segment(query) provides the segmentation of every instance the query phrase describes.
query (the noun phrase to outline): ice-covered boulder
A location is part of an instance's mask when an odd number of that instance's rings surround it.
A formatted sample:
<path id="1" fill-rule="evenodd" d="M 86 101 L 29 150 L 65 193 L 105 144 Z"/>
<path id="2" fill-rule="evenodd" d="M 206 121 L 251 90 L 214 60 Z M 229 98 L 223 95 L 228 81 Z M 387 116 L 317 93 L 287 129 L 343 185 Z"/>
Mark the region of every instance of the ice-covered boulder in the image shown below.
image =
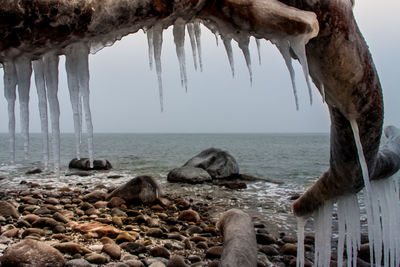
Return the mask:
<path id="1" fill-rule="evenodd" d="M 239 167 L 234 157 L 227 152 L 220 149 L 214 148 L 210 148 L 201 152 L 197 155 L 192 158 L 183 165 L 185 167 L 194 167 L 203 169 L 207 171 L 213 179 L 222 179 L 231 177 L 239 174 Z"/>
<path id="2" fill-rule="evenodd" d="M 108 195 L 107 199 L 111 199 L 113 197 L 119 197 L 123 199 L 128 203 L 151 203 L 160 197 L 161 193 L 159 186 L 155 180 L 150 176 L 139 176 L 132 179 L 127 183 L 119 187 L 114 190 Z"/>
<path id="3" fill-rule="evenodd" d="M 185 167 L 176 168 L 172 170 L 168 173 L 167 180 L 170 182 L 176 182 L 185 183 L 196 184 L 206 182 L 211 182 L 212 178 L 208 172 L 203 169 L 189 166 L 183 166 Z"/>
<path id="4" fill-rule="evenodd" d="M 90 164 L 90 160 L 87 158 L 83 158 L 79 159 L 75 158 L 71 160 L 69 164 L 69 168 L 71 168 L 83 170 L 107 170 L 112 169 L 112 165 L 111 164 L 108 160 L 104 159 L 95 159 L 93 162 L 93 168 L 91 168 Z"/>

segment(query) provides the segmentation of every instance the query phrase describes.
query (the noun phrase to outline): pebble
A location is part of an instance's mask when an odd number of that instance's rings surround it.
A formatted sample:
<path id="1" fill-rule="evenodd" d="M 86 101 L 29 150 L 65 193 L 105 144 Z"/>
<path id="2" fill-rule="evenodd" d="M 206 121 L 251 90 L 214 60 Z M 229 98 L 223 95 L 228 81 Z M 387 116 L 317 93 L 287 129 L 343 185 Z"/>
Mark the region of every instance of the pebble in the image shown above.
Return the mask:
<path id="1" fill-rule="evenodd" d="M 101 254 L 95 253 L 90 253 L 85 256 L 85 258 L 88 262 L 96 264 L 104 264 L 110 261 L 109 260 L 106 256 L 105 256 Z"/>
<path id="2" fill-rule="evenodd" d="M 179 215 L 178 220 L 192 222 L 196 222 L 200 221 L 200 216 L 196 211 L 192 210 L 185 210 L 179 213 Z"/>
<path id="3" fill-rule="evenodd" d="M 164 247 L 155 247 L 151 249 L 150 250 L 150 254 L 154 257 L 162 257 L 168 259 L 170 258 L 170 252 Z"/>

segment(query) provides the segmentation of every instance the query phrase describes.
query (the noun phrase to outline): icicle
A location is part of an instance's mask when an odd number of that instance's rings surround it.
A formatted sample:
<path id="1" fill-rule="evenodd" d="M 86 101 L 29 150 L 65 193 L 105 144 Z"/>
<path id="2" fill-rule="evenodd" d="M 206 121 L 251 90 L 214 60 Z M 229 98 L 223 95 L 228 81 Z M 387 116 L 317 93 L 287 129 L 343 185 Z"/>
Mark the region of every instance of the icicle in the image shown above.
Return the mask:
<path id="1" fill-rule="evenodd" d="M 286 40 L 282 40 L 284 41 L 277 42 L 275 43 L 277 47 L 284 59 L 289 72 L 292 84 L 293 92 L 293 93 L 295 100 L 296 110 L 299 110 L 299 108 L 297 90 L 295 79 L 295 72 L 292 63 L 292 57 L 291 59 L 289 48 L 290 50 L 290 45 L 288 41 Z"/>
<path id="2" fill-rule="evenodd" d="M 331 242 L 331 238 L 332 228 L 331 230 L 332 222 L 332 213 L 333 201 L 327 201 L 324 206 L 318 209 L 314 214 L 315 241 L 315 252 L 314 267 L 329 267 L 330 265 Z"/>
<path id="3" fill-rule="evenodd" d="M 218 37 L 218 33 L 216 32 L 213 34 L 215 35 L 216 45 L 218 48 L 219 44 Z"/>
<path id="4" fill-rule="evenodd" d="M 70 90 L 71 102 L 73 106 L 74 114 L 74 122 L 76 127 L 82 127 L 75 122 L 79 117 L 80 98 L 82 100 L 88 137 L 88 149 L 90 165 L 90 168 L 93 168 L 94 153 L 93 136 L 93 127 L 90 107 L 89 70 L 89 58 L 88 58 L 90 50 L 88 45 L 84 43 L 78 43 L 69 47 L 66 57 L 66 65 L 68 77 L 68 82 Z M 75 129 L 75 133 L 77 142 L 77 153 L 79 150 L 80 137 L 78 134 L 80 129 Z"/>
<path id="5" fill-rule="evenodd" d="M 160 24 L 153 26 L 153 36 L 154 50 L 154 54 L 156 69 L 158 81 L 159 89 L 160 104 L 161 112 L 163 111 L 163 92 L 162 75 L 161 56 L 163 37 L 163 29 L 161 24 Z"/>
<path id="6" fill-rule="evenodd" d="M 66 50 L 65 56 L 66 58 L 65 64 L 67 75 L 67 81 L 69 90 L 71 106 L 72 106 L 74 126 L 75 137 L 76 155 L 77 159 L 80 159 L 80 146 L 81 142 L 82 122 L 82 118 L 81 99 L 79 87 L 78 69 L 77 67 L 79 58 L 75 50 L 77 45 L 70 45 Z"/>
<path id="7" fill-rule="evenodd" d="M 176 48 L 176 51 L 179 63 L 181 80 L 181 86 L 185 88 L 187 93 L 187 81 L 186 62 L 184 45 L 185 41 L 185 21 L 182 19 L 178 18 L 175 23 L 174 26 L 173 30 L 174 40 Z"/>
<path id="8" fill-rule="evenodd" d="M 364 156 L 363 149 L 360 139 L 359 130 L 357 123 L 355 119 L 350 119 L 349 121 L 352 128 L 356 146 L 357 148 L 360 166 L 361 166 L 362 174 L 364 181 L 365 188 L 363 189 L 364 193 L 365 203 L 368 221 L 368 233 L 370 245 L 370 262 L 373 263 L 374 261 L 374 252 L 377 245 L 378 233 L 374 231 L 380 231 L 377 226 L 377 223 L 375 218 L 376 212 L 374 209 L 374 204 L 372 200 L 372 191 L 369 177 L 369 173 L 367 164 Z"/>
<path id="9" fill-rule="evenodd" d="M 9 137 L 10 141 L 9 147 L 11 164 L 15 164 L 15 107 L 16 93 L 17 77 L 14 63 L 7 61 L 3 62 L 4 72 L 4 94 L 8 104 L 9 132 Z"/>
<path id="10" fill-rule="evenodd" d="M 247 36 L 240 38 L 238 41 L 239 48 L 241 49 L 244 56 L 249 73 L 250 79 L 250 83 L 252 86 L 252 80 L 253 80 L 252 76 L 251 59 L 249 49 L 249 37 Z"/>
<path id="11" fill-rule="evenodd" d="M 195 21 L 193 24 L 194 26 L 194 30 L 196 42 L 197 49 L 199 60 L 200 71 L 202 72 L 203 71 L 202 56 L 201 39 L 201 29 L 199 21 Z"/>
<path id="12" fill-rule="evenodd" d="M 28 159 L 29 147 L 29 99 L 30 83 L 32 71 L 31 60 L 25 56 L 21 56 L 15 60 L 15 66 L 17 77 L 18 91 L 18 95 L 20 107 L 20 115 L 21 133 L 24 140 L 24 157 L 26 161 Z"/>
<path id="13" fill-rule="evenodd" d="M 304 267 L 304 230 L 306 222 L 307 222 L 307 218 L 303 217 L 297 217 L 297 252 L 296 267 Z"/>
<path id="14" fill-rule="evenodd" d="M 54 160 L 54 167 L 57 177 L 60 173 L 60 130 L 59 121 L 60 111 L 58 97 L 58 69 L 59 57 L 54 53 L 50 52 L 43 57 L 44 67 L 44 71 L 47 89 L 49 105 L 52 131 L 52 140 Z"/>
<path id="15" fill-rule="evenodd" d="M 312 104 L 312 95 L 311 82 L 310 84 L 308 65 L 306 53 L 305 48 L 305 44 L 303 40 L 299 41 L 295 40 L 289 43 L 292 49 L 298 58 L 300 63 L 302 66 L 303 71 L 306 81 L 308 89 L 310 101 L 310 104 Z"/>
<path id="16" fill-rule="evenodd" d="M 324 84 L 321 83 L 320 86 L 321 93 L 323 102 L 324 104 L 326 102 L 326 98 Z"/>
<path id="17" fill-rule="evenodd" d="M 195 32 L 193 23 L 188 23 L 187 26 L 187 30 L 189 35 L 191 46 L 193 58 L 194 65 L 196 72 L 198 68 L 197 55 L 197 49 L 195 36 Z"/>
<path id="18" fill-rule="evenodd" d="M 153 68 L 154 48 L 153 43 L 153 29 L 151 28 L 150 27 L 147 31 L 148 50 L 148 54 L 149 64 L 150 70 L 154 69 Z"/>
<path id="19" fill-rule="evenodd" d="M 222 37 L 223 42 L 227 53 L 228 58 L 232 73 L 232 77 L 234 77 L 235 74 L 234 61 L 232 49 L 232 47 L 231 43 L 232 39 L 227 37 Z"/>
<path id="20" fill-rule="evenodd" d="M 40 116 L 42 136 L 42 146 L 43 160 L 45 168 L 47 169 L 49 164 L 49 149 L 48 126 L 48 119 L 47 100 L 47 96 L 45 84 L 44 71 L 44 66 L 43 61 L 44 60 L 40 59 L 32 62 L 35 77 L 35 81 L 38 97 L 39 112 Z"/>
<path id="21" fill-rule="evenodd" d="M 259 61 L 259 65 L 261 65 L 261 53 L 260 46 L 261 48 L 260 39 L 255 39 L 257 48 L 258 57 Z"/>
<path id="22" fill-rule="evenodd" d="M 356 266 L 357 258 L 357 252 L 361 245 L 360 232 L 360 216 L 357 196 L 354 194 L 350 195 L 342 196 L 337 201 L 338 216 L 339 228 L 338 251 L 338 266 L 343 266 L 343 262 L 344 242 L 346 238 L 347 256 L 347 267 Z"/>

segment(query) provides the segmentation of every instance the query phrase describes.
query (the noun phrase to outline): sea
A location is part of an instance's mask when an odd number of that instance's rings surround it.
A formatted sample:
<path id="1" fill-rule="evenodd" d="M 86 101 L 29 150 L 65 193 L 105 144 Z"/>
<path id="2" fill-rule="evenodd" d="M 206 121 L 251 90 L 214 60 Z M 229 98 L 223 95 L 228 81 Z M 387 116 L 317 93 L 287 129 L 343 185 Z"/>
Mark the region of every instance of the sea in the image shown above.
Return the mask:
<path id="1" fill-rule="evenodd" d="M 90 190 L 97 186 L 111 187 L 120 185 L 139 175 L 150 175 L 158 181 L 164 193 L 180 195 L 189 199 L 204 201 L 213 207 L 213 216 L 217 220 L 220 213 L 231 208 L 241 208 L 252 216 L 258 218 L 275 230 L 288 232 L 296 230 L 296 220 L 290 209 L 292 201 L 291 197 L 302 192 L 314 182 L 329 166 L 329 133 L 317 134 L 142 134 L 120 133 L 104 134 L 98 133 L 94 135 L 94 157 L 108 159 L 114 167 L 111 171 L 92 171 L 89 176 L 70 175 L 74 170 L 68 169 L 68 164 L 76 155 L 73 134 L 61 134 L 61 172 L 58 178 L 51 168 L 39 174 L 29 175 L 24 173 L 34 168 L 43 168 L 42 157 L 42 139 L 39 133 L 30 135 L 30 146 L 29 159 L 24 161 L 22 137 L 16 136 L 16 164 L 10 164 L 9 153 L 9 135 L 3 132 L 0 136 L 0 186 L 3 192 L 17 188 L 22 188 L 29 182 L 41 184 L 41 186 L 81 188 Z M 168 183 L 166 178 L 169 171 L 184 164 L 190 158 L 210 147 L 220 148 L 229 152 L 236 160 L 242 173 L 261 178 L 259 181 L 247 182 L 247 189 L 233 190 L 210 184 L 193 185 Z M 82 141 L 82 157 L 87 156 L 86 142 Z M 108 178 L 116 175 L 121 178 Z"/>

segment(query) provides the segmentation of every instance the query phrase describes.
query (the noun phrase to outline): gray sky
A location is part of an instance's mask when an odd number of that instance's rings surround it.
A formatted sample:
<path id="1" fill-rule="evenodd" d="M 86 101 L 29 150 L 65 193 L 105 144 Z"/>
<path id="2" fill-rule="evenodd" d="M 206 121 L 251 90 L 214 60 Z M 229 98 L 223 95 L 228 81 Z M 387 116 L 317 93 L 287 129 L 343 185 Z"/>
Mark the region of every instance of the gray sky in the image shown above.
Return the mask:
<path id="1" fill-rule="evenodd" d="M 262 41 L 262 65 L 259 67 L 255 41 L 251 41 L 253 76 L 253 86 L 250 85 L 248 72 L 241 53 L 235 42 L 234 53 L 236 76 L 232 78 L 225 50 L 221 41 L 216 45 L 215 37 L 205 27 L 202 32 L 203 72 L 195 72 L 188 37 L 186 39 L 186 58 L 189 82 L 188 93 L 180 86 L 179 70 L 171 28 L 164 32 L 164 42 L 162 55 L 164 90 L 164 113 L 160 112 L 157 81 L 155 72 L 148 69 L 147 40 L 142 32 L 131 35 L 90 57 L 91 85 L 91 104 L 94 132 L 207 132 L 328 132 L 330 124 L 327 109 L 315 87 L 313 89 L 314 104 L 310 106 L 306 87 L 300 66 L 296 64 L 296 78 L 298 87 L 300 110 L 296 112 L 289 75 L 283 60 L 276 48 L 266 41 Z M 400 8 L 400 0 L 357 0 L 355 10 L 357 21 L 372 53 L 383 86 L 385 106 L 385 123 L 400 126 L 399 107 L 400 92 L 397 88 L 400 83 L 399 53 L 398 53 L 400 18 L 397 13 Z M 61 110 L 61 132 L 73 132 L 73 123 L 64 67 L 64 56 L 60 61 L 60 82 L 59 95 Z M 36 91 L 33 85 L 31 89 L 30 115 L 31 132 L 40 132 L 40 127 Z M 0 97 L 0 132 L 7 132 L 7 110 L 5 98 Z M 3 87 L 1 83 L 0 90 L 3 96 Z"/>

